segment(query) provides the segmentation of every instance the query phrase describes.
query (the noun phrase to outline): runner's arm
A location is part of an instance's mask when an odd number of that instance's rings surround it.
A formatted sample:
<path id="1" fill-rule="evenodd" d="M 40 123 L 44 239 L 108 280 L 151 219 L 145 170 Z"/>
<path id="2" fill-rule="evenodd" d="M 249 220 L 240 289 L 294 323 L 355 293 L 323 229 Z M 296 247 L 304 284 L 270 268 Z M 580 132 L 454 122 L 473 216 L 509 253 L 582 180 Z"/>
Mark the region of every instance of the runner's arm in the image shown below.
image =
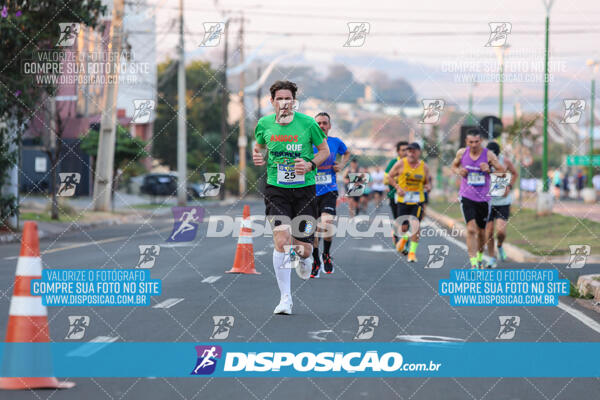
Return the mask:
<path id="1" fill-rule="evenodd" d="M 432 186 L 432 179 L 429 168 L 427 164 L 424 164 L 425 175 L 426 177 L 424 188 L 424 191 L 428 192 L 431 190 Z"/>
<path id="2" fill-rule="evenodd" d="M 256 143 L 253 149 L 253 161 L 256 166 L 261 166 L 265 164 L 265 160 L 263 154 L 266 148 L 265 144 Z"/>
<path id="3" fill-rule="evenodd" d="M 488 152 L 488 162 L 494 167 L 496 172 L 506 172 L 506 167 L 500 163 L 498 159 L 494 153 L 490 152 Z"/>
<path id="4" fill-rule="evenodd" d="M 351 155 L 350 151 L 348 149 L 342 156 L 340 162 L 340 163 L 335 162 L 333 168 L 335 172 L 339 172 L 342 168 L 343 165 L 344 167 L 347 163 Z"/>
<path id="5" fill-rule="evenodd" d="M 389 172 L 388 177 L 388 181 L 391 186 L 393 186 L 397 191 L 399 188 L 397 181 L 397 177 L 402 173 L 404 163 L 402 162 L 396 162 L 392 168 Z"/>
<path id="6" fill-rule="evenodd" d="M 321 165 L 329 156 L 330 154 L 329 147 L 326 140 L 325 139 L 322 143 L 316 146 L 318 151 L 314 156 L 312 160 L 316 165 L 317 167 Z"/>
<path id="7" fill-rule="evenodd" d="M 511 190 L 514 185 L 517 179 L 519 174 L 514 165 L 511 161 L 505 158 L 505 161 L 504 159 L 506 165 L 507 171 L 511 173 L 511 178 L 509 183 Z"/>
<path id="8" fill-rule="evenodd" d="M 464 154 L 466 148 L 462 148 L 457 151 L 457 152 L 456 156 L 452 163 L 451 168 L 452 172 L 459 176 L 466 177 L 466 176 L 468 172 L 466 169 L 461 167 L 461 160 Z"/>

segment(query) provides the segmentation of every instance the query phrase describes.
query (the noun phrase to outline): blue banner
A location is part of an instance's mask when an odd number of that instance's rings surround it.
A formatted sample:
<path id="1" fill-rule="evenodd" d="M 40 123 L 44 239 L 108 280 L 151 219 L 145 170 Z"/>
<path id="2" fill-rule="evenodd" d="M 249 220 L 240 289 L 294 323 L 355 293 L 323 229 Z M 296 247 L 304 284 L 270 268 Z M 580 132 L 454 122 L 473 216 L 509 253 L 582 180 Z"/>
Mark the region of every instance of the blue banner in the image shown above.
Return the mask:
<path id="1" fill-rule="evenodd" d="M 283 343 L 251 343 L 229 342 L 209 343 L 4 343 L 0 345 L 1 376 L 131 377 L 358 377 L 600 377 L 600 364 L 581 362 L 581 353 L 591 360 L 600 358 L 600 343 L 347 343 L 325 343 L 305 342 Z"/>

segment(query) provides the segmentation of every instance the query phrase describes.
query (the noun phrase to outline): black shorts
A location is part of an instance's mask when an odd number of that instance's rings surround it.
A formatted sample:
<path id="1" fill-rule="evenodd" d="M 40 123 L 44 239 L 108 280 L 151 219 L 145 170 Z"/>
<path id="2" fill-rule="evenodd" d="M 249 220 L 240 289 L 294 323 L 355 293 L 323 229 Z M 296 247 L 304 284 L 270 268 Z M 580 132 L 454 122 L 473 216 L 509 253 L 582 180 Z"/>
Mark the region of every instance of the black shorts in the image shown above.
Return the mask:
<path id="1" fill-rule="evenodd" d="M 401 217 L 407 215 L 411 215 L 415 217 L 421 222 L 423 215 L 422 203 L 414 204 L 397 203 L 397 214 L 396 218 Z M 408 220 L 404 220 L 406 221 L 402 221 L 402 224 L 408 224 Z"/>
<path id="2" fill-rule="evenodd" d="M 292 236 L 297 239 L 304 242 L 312 243 L 316 226 L 317 213 L 316 190 L 315 185 L 296 188 L 283 188 L 276 186 L 267 184 L 264 191 L 264 200 L 266 208 L 265 212 L 269 221 L 273 227 L 280 225 L 284 222 L 292 225 Z M 293 219 L 299 216 L 304 216 L 307 218 L 301 218 L 297 224 Z"/>
<path id="3" fill-rule="evenodd" d="M 461 209 L 466 223 L 474 219 L 477 225 L 480 229 L 484 229 L 489 217 L 490 213 L 490 202 L 479 202 L 468 199 L 463 197 L 460 201 L 461 201 Z"/>
<path id="4" fill-rule="evenodd" d="M 506 221 L 508 221 L 508 220 L 510 216 L 510 205 L 492 205 L 491 208 L 490 214 L 488 220 L 488 222 L 493 221 L 496 219 L 502 219 Z"/>
<path id="5" fill-rule="evenodd" d="M 389 199 L 389 204 L 392 211 L 392 215 L 394 220 L 398 217 L 398 213 L 397 212 L 398 208 L 394 197 L 390 198 Z"/>
<path id="6" fill-rule="evenodd" d="M 317 207 L 317 214 L 319 217 L 322 213 L 326 213 L 332 215 L 336 215 L 336 209 L 338 193 L 337 191 L 331 191 L 325 193 L 321 195 L 316 197 Z"/>

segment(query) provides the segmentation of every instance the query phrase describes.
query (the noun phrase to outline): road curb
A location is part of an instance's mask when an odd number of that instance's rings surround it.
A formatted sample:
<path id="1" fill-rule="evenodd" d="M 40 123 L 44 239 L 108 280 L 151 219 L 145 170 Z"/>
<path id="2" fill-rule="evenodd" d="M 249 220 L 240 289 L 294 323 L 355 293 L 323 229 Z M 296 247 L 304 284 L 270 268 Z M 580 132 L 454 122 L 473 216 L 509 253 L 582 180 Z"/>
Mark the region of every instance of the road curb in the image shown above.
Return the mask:
<path id="1" fill-rule="evenodd" d="M 581 295 L 584 296 L 593 295 L 594 300 L 600 301 L 600 274 L 590 274 L 588 275 L 582 275 L 578 277 L 577 283 L 577 287 Z"/>
<path id="2" fill-rule="evenodd" d="M 527 251 L 509 243 L 505 242 L 503 245 L 508 258 L 515 262 L 524 263 L 539 263 L 543 262 L 558 263 L 570 263 L 570 256 L 537 256 Z M 458 236 L 462 238 L 466 238 L 466 226 L 462 223 L 452 218 L 437 212 L 430 207 L 427 207 L 427 216 L 448 229 L 460 232 Z M 600 262 L 600 257 L 596 256 L 587 256 L 587 262 Z"/>

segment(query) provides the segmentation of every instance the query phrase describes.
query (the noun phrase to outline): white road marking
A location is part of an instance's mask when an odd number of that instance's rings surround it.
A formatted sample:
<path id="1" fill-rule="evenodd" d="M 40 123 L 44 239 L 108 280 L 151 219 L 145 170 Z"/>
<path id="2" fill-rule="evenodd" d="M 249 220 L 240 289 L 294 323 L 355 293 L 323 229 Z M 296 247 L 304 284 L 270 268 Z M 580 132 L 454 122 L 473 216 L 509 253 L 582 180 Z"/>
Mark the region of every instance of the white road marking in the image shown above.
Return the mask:
<path id="1" fill-rule="evenodd" d="M 120 338 L 118 337 L 103 336 L 99 336 L 84 344 L 77 348 L 67 354 L 67 356 L 74 357 L 87 357 L 97 352 L 103 348 L 116 341 Z M 91 345 L 91 343 L 103 343 L 103 345 Z"/>
<path id="2" fill-rule="evenodd" d="M 268 253 L 265 251 L 258 251 L 254 252 L 255 257 L 256 256 L 260 256 L 265 255 Z"/>
<path id="3" fill-rule="evenodd" d="M 210 276 L 201 281 L 201 283 L 213 283 L 220 279 L 222 277 L 220 276 Z"/>
<path id="4" fill-rule="evenodd" d="M 559 303 L 557 307 L 568 313 L 573 317 L 581 322 L 596 332 L 600 333 L 600 323 L 589 317 L 580 311 L 573 308 L 574 307 L 569 306 L 564 303 L 559 301 Z M 441 236 L 450 242 L 455 244 L 466 251 L 468 247 L 463 243 L 452 237 L 445 235 Z M 440 228 L 436 228 L 440 230 Z"/>
<path id="5" fill-rule="evenodd" d="M 596 332 L 600 333 L 600 323 L 599 323 L 586 315 L 582 312 L 573 308 L 565 303 L 559 301 L 559 303 L 557 307 L 563 310 L 589 327 Z"/>
<path id="6" fill-rule="evenodd" d="M 172 243 L 162 244 L 161 247 L 171 248 L 182 247 L 193 247 L 198 245 L 197 243 L 191 242 L 174 242 L 176 243 Z"/>
<path id="7" fill-rule="evenodd" d="M 93 245 L 108 243 L 116 241 L 128 240 L 131 236 L 119 236 L 121 237 L 116 237 L 102 240 L 83 243 L 79 243 L 73 244 L 58 248 L 49 249 L 41 252 L 41 255 L 77 248 Z M 156 231 L 148 232 L 135 236 L 138 237 L 145 236 L 149 234 L 154 234 L 173 230 L 170 228 L 165 228 Z M 20 256 L 10 256 L 3 259 L 8 260 L 13 260 L 18 258 Z"/>
<path id="8" fill-rule="evenodd" d="M 414 342 L 424 343 L 447 342 L 464 342 L 464 339 L 449 337 L 442 336 L 424 335 L 399 335 L 394 338 L 401 341 Z"/>
<path id="9" fill-rule="evenodd" d="M 377 253 L 386 252 L 396 252 L 396 250 L 391 248 L 384 248 L 383 245 L 377 244 L 373 244 L 375 245 L 371 245 L 371 247 L 367 248 L 358 248 L 356 249 L 370 252 L 379 252 Z"/>
<path id="10" fill-rule="evenodd" d="M 169 298 L 153 306 L 152 308 L 161 308 L 165 309 L 173 307 L 175 305 L 184 300 L 183 298 Z"/>
<path id="11" fill-rule="evenodd" d="M 328 340 L 324 337 L 320 336 L 321 335 L 325 335 L 329 333 L 333 333 L 333 330 L 320 330 L 316 331 L 309 331 L 308 334 L 311 339 L 319 340 L 321 341 Z"/>

